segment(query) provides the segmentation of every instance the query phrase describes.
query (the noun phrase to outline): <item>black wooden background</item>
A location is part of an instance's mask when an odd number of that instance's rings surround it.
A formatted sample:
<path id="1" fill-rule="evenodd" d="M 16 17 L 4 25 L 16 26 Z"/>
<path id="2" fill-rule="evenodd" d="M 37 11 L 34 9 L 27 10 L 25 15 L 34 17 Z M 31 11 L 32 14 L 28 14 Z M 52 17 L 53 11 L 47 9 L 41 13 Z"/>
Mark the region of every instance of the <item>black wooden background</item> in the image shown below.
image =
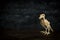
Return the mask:
<path id="1" fill-rule="evenodd" d="M 1 29 L 1 33 L 3 36 L 1 37 L 3 39 L 4 37 L 5 39 L 11 39 L 11 38 L 14 39 L 16 38 L 19 39 L 19 38 L 27 38 L 27 37 L 31 37 L 31 35 L 34 35 L 34 38 L 35 36 L 38 36 L 38 38 L 40 37 L 38 35 L 41 35 L 39 34 L 39 31 L 43 30 L 43 27 L 39 24 L 39 20 L 38 17 L 39 17 L 39 14 L 43 12 L 46 14 L 46 17 L 51 22 L 51 25 L 55 32 L 56 31 L 57 32 L 60 31 L 60 8 L 59 8 L 60 6 L 59 6 L 60 5 L 59 2 L 56 1 L 56 0 L 53 0 L 51 1 L 51 0 L 50 1 L 49 0 L 47 1 L 47 0 L 44 1 L 44 0 L 9 0 L 8 2 L 7 0 L 2 0 L 2 1 L 0 1 L 0 3 L 1 5 L 0 5 L 0 11 L 2 12 L 0 13 L 1 15 L 0 15 L 0 20 L 2 21 L 0 22 L 0 29 Z M 27 36 L 27 35 L 30 35 L 30 36 Z M 45 39 L 42 39 L 42 40 L 45 40 Z M 22 37 L 21 35 L 23 35 Z M 51 38 L 50 40 L 52 40 Z M 40 40 L 40 39 L 37 39 Z M 24 36 L 24 35 L 26 35 Z M 11 37 L 11 36 L 13 36 Z M 15 37 L 13 38 L 13 37 Z M 23 40 L 25 40 L 23 39 Z M 53 35 L 53 34 L 52 34 Z M 56 34 L 55 34 L 56 35 Z M 7 36 L 6 36 L 7 35 Z M 9 37 L 8 36 L 9 36 Z M 28 38 L 29 39 L 29 38 Z"/>

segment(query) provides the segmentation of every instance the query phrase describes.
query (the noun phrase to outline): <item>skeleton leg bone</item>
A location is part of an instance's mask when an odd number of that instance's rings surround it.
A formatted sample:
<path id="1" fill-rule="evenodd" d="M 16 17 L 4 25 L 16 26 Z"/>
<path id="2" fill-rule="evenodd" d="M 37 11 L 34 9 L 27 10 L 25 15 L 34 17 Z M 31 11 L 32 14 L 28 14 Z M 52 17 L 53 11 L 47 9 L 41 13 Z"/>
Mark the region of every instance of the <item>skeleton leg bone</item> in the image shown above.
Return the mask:
<path id="1" fill-rule="evenodd" d="M 49 24 L 47 28 L 48 29 L 48 33 L 46 34 L 50 34 L 50 31 L 54 32 L 53 31 L 53 30 Z"/>
<path id="2" fill-rule="evenodd" d="M 50 34 L 50 29 L 48 29 L 47 34 L 47 35 Z"/>
<path id="3" fill-rule="evenodd" d="M 46 34 L 44 35 L 48 34 L 46 26 L 45 28 L 44 26 L 45 30 L 46 31 L 41 31 L 39 32 Z"/>

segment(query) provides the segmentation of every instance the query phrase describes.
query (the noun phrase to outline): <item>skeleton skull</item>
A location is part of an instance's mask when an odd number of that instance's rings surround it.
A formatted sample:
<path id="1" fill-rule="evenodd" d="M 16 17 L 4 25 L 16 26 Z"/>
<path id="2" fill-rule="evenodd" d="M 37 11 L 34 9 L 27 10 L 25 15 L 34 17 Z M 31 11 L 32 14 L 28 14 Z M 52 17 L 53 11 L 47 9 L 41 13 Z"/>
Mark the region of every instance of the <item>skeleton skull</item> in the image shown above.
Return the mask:
<path id="1" fill-rule="evenodd" d="M 45 14 L 41 14 L 39 18 L 40 19 L 45 18 Z"/>

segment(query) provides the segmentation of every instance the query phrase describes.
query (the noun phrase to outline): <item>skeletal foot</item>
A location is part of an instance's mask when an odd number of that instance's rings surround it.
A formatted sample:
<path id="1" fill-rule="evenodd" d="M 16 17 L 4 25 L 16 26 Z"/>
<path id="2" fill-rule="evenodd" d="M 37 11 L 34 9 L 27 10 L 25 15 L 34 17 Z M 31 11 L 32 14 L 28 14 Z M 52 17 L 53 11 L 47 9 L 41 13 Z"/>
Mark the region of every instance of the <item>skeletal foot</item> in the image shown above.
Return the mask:
<path id="1" fill-rule="evenodd" d="M 47 34 L 47 32 L 45 31 L 41 31 L 41 33 Z"/>
<path id="2" fill-rule="evenodd" d="M 39 31 L 45 35 L 49 35 L 50 33 L 51 32 L 43 31 Z"/>
<path id="3" fill-rule="evenodd" d="M 47 35 L 51 33 L 49 32 L 47 32 Z"/>

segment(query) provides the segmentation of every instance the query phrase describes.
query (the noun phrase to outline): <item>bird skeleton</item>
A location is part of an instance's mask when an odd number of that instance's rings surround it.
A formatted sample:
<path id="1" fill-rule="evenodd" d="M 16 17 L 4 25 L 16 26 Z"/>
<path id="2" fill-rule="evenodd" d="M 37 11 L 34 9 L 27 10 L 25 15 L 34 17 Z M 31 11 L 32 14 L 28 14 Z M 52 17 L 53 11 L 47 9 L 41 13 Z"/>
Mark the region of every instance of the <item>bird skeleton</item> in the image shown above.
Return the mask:
<path id="1" fill-rule="evenodd" d="M 40 31 L 43 33 L 48 35 L 48 33 L 49 35 L 51 30 L 53 33 L 53 29 L 52 29 L 49 21 L 45 18 L 45 14 L 40 14 L 39 18 L 41 26 L 46 30 L 44 31 Z"/>

